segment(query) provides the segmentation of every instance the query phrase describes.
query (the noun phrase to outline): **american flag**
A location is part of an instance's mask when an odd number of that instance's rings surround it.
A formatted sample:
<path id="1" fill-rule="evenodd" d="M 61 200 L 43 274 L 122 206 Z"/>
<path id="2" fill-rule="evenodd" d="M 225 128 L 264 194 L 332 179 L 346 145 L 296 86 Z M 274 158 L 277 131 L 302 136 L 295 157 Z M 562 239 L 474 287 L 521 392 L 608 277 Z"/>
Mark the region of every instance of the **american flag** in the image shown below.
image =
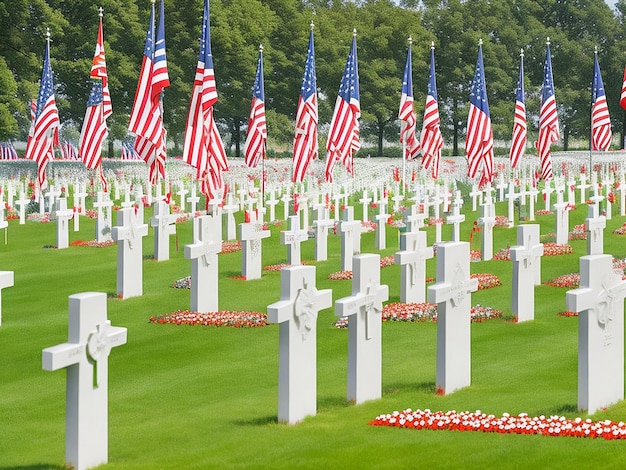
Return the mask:
<path id="1" fill-rule="evenodd" d="M 326 181 L 332 182 L 332 173 L 336 161 L 340 161 L 350 175 L 354 175 L 353 160 L 353 154 L 360 149 L 359 129 L 360 103 L 356 43 L 356 30 L 353 34 L 352 43 L 342 78 L 331 122 L 327 143 Z"/>
<path id="2" fill-rule="evenodd" d="M 64 140 L 60 147 L 62 159 L 69 160 L 79 160 L 78 155 L 78 151 L 74 145 L 70 141 Z"/>
<path id="3" fill-rule="evenodd" d="M 516 94 L 515 112 L 514 119 L 512 137 L 512 142 L 510 152 L 510 163 L 512 168 L 516 168 L 520 160 L 524 154 L 527 142 L 527 133 L 526 114 L 525 103 L 524 76 L 523 49 L 520 56 L 520 63 L 518 83 Z"/>
<path id="4" fill-rule="evenodd" d="M 620 106 L 626 110 L 626 67 L 625 67 L 622 87 L 620 99 Z"/>
<path id="5" fill-rule="evenodd" d="M 141 158 L 137 153 L 134 148 L 132 143 L 128 142 L 123 142 L 121 152 L 121 159 L 124 160 L 141 160 Z"/>
<path id="6" fill-rule="evenodd" d="M 417 156 L 420 150 L 420 144 L 416 137 L 416 124 L 417 120 L 413 105 L 414 101 L 413 93 L 412 74 L 411 44 L 409 44 L 403 79 L 400 104 L 398 118 L 401 122 L 400 138 L 400 142 L 404 144 L 404 159 L 411 160 Z"/>
<path id="7" fill-rule="evenodd" d="M 227 171 L 229 167 L 224 147 L 213 116 L 214 106 L 218 99 L 212 57 L 210 35 L 210 9 L 208 0 L 204 0 L 204 6 L 203 21 L 198 60 L 187 121 L 184 147 L 183 152 L 183 160 L 196 169 L 196 177 L 201 183 L 201 190 L 207 197 L 207 204 L 210 199 L 216 198 L 223 192 L 219 190 L 223 187 L 222 172 Z"/>
<path id="8" fill-rule="evenodd" d="M 90 77 L 94 80 L 88 102 L 79 141 L 79 149 L 78 153 L 86 167 L 90 169 L 98 169 L 104 192 L 108 190 L 107 183 L 102 170 L 102 156 L 101 152 L 102 144 L 108 133 L 106 120 L 112 113 L 112 109 L 108 83 L 103 40 L 102 15 L 101 10 L 97 41 Z"/>
<path id="9" fill-rule="evenodd" d="M 259 51 L 257 69 L 253 89 L 253 94 L 247 132 L 246 141 L 244 147 L 245 162 L 248 167 L 256 167 L 261 159 L 265 157 L 267 134 L 265 111 L 263 65 L 262 46 Z"/>
<path id="10" fill-rule="evenodd" d="M 610 117 L 601 74 L 596 50 L 594 57 L 594 71 L 592 87 L 592 107 L 591 116 L 592 138 L 592 150 L 600 150 L 605 151 L 609 149 L 612 138 Z"/>
<path id="11" fill-rule="evenodd" d="M 18 159 L 18 156 L 16 151 L 12 143 L 10 142 L 1 142 L 0 145 L 1 155 L 1 159 L 6 160 L 11 160 Z"/>
<path id="12" fill-rule="evenodd" d="M 53 73 L 50 64 L 50 36 L 48 31 L 46 42 L 42 75 L 38 97 L 32 138 L 28 141 L 26 151 L 26 158 L 37 161 L 38 167 L 38 181 L 41 189 L 45 188 L 47 184 L 46 177 L 46 168 L 49 161 L 53 158 L 54 152 L 53 147 L 58 144 L 58 134 L 60 122 L 53 89 Z"/>
<path id="13" fill-rule="evenodd" d="M 139 80 L 129 124 L 129 131 L 136 135 L 135 148 L 139 154 L 149 167 L 149 179 L 154 185 L 161 178 L 165 178 L 165 162 L 166 158 L 165 135 L 162 119 L 162 92 L 169 84 L 165 51 L 164 16 L 164 9 L 163 0 L 161 0 L 160 15 L 156 44 L 154 42 L 154 2 L 152 6 L 149 28 L 146 37 L 144 53 Z"/>
<path id="14" fill-rule="evenodd" d="M 468 176 L 473 179 L 481 168 L 481 183 L 493 181 L 493 165 L 494 161 L 493 146 L 493 137 L 485 81 L 482 48 L 482 40 L 478 48 L 478 57 L 472 86 L 470 94 L 470 104 L 465 149 L 468 161 Z"/>
<path id="15" fill-rule="evenodd" d="M 292 182 L 303 182 L 310 163 L 318 157 L 318 108 L 314 46 L 313 25 L 311 25 L 309 41 L 303 79 L 301 87 L 297 110 L 294 144 L 293 167 Z"/>
<path id="16" fill-rule="evenodd" d="M 559 127 L 551 63 L 550 44 L 548 39 L 546 47 L 546 57 L 544 65 L 544 79 L 542 88 L 538 138 L 535 144 L 541 164 L 541 178 L 545 180 L 550 180 L 553 176 L 550 149 L 550 145 L 559 140 Z"/>
<path id="17" fill-rule="evenodd" d="M 424 168 L 430 169 L 433 178 L 437 180 L 439 173 L 439 166 L 443 144 L 443 140 L 440 129 L 440 120 L 438 108 L 434 53 L 434 44 L 431 44 L 431 50 L 429 80 L 421 135 L 422 155 L 422 164 Z"/>

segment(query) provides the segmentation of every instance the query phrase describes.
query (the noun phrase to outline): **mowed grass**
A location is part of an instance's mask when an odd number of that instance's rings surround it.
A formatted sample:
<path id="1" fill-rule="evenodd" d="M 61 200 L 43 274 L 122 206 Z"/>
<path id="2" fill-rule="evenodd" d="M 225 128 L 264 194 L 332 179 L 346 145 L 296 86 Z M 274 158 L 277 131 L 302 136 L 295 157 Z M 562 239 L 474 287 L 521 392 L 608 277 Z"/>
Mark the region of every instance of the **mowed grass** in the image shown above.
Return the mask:
<path id="1" fill-rule="evenodd" d="M 622 468 L 626 462 L 626 442 L 444 431 L 415 431 L 367 426 L 379 414 L 410 408 L 519 414 L 588 417 L 577 409 L 577 319 L 556 316 L 565 309 L 565 289 L 537 286 L 535 321 L 521 324 L 497 320 L 472 325 L 472 386 L 446 396 L 435 394 L 436 323 L 384 323 L 383 328 L 383 398 L 356 406 L 346 400 L 347 332 L 333 327 L 334 309 L 320 311 L 317 324 L 318 414 L 294 426 L 277 423 L 278 371 L 278 326 L 244 329 L 149 324 L 150 316 L 189 308 L 189 291 L 169 287 L 176 280 L 190 274 L 190 261 L 184 258 L 183 245 L 191 242 L 191 221 L 177 225 L 177 236 L 171 239 L 170 261 L 157 262 L 149 258 L 153 251 L 152 231 L 143 241 L 144 295 L 139 298 L 108 301 L 108 317 L 114 325 L 128 328 L 128 344 L 114 349 L 109 359 L 109 465 L 110 469 L 257 468 L 571 468 L 589 467 Z M 0 469 L 63 468 L 65 459 L 65 371 L 43 371 L 40 350 L 67 341 L 68 295 L 88 291 L 115 293 L 117 247 L 46 249 L 42 246 L 55 243 L 55 224 L 9 222 L 8 245 L 0 244 L 0 269 L 15 271 L 15 286 L 2 291 L 2 325 L 0 329 Z M 266 311 L 267 305 L 279 300 L 279 272 L 264 272 L 262 279 L 247 282 L 230 278 L 241 274 L 241 253 L 219 255 L 220 309 Z M 510 314 L 512 264 L 508 261 L 471 262 L 471 272 L 497 274 L 504 285 L 472 294 L 472 303 L 493 307 Z M 329 261 L 314 263 L 314 240 L 302 244 L 302 260 L 317 267 L 317 289 L 332 288 L 334 301 L 351 293 L 351 281 L 328 281 L 328 274 L 340 270 L 339 236 L 329 234 Z M 586 241 L 571 241 L 575 254 L 542 259 L 542 281 L 578 270 L 578 258 L 586 252 Z M 263 241 L 263 265 L 285 263 L 287 249 L 279 244 L 279 231 L 284 227 L 271 227 L 272 237 Z M 611 233 L 625 221 L 615 215 L 605 229 L 605 253 L 626 258 L 626 239 Z M 382 269 L 381 282 L 390 285 L 390 302 L 399 300 L 399 265 Z M 516 243 L 516 229 L 494 229 L 494 252 Z M 595 419 L 626 420 L 626 404 L 621 402 L 591 417 Z M 82 217 L 80 233 L 70 232 L 70 240 L 93 240 L 94 222 Z M 388 248 L 380 256 L 392 255 L 398 248 L 398 230 L 387 226 Z M 467 210 L 461 236 L 466 241 L 478 213 Z M 543 233 L 554 232 L 554 215 L 536 217 Z M 583 222 L 588 212 L 585 205 L 570 213 L 570 227 Z M 362 253 L 375 252 L 373 232 L 362 236 Z M 435 277 L 436 259 L 427 261 L 428 276 Z M 480 249 L 480 235 L 475 233 L 471 248 Z M 506 203 L 497 203 L 497 214 L 506 214 Z M 434 227 L 428 227 L 429 245 L 434 241 Z M 443 226 L 443 239 L 450 239 L 450 227 Z M 354 207 L 360 217 L 360 203 Z"/>

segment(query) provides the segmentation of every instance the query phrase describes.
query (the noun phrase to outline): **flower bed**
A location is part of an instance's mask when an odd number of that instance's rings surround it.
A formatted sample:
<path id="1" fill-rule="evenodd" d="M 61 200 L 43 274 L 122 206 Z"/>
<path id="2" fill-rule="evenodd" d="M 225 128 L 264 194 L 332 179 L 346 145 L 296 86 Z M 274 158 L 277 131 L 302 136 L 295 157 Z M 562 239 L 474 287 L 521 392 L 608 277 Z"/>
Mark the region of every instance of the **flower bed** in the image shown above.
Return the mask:
<path id="1" fill-rule="evenodd" d="M 509 261 L 510 259 L 510 247 L 509 247 L 502 249 L 497 252 L 493 255 L 493 259 L 496 260 L 500 260 Z"/>
<path id="2" fill-rule="evenodd" d="M 101 248 L 115 245 L 115 241 L 111 240 L 100 242 L 93 240 L 85 241 L 87 240 L 75 240 L 70 243 L 70 246 L 91 247 Z"/>
<path id="3" fill-rule="evenodd" d="M 238 328 L 251 327 L 259 327 L 268 325 L 267 319 L 267 315 L 259 312 L 247 311 L 235 312 L 237 311 L 223 311 L 202 313 L 186 310 L 167 314 L 151 317 L 149 322 L 159 324 L 191 325 L 214 326 L 222 326 Z"/>
<path id="4" fill-rule="evenodd" d="M 590 419 L 577 418 L 570 420 L 562 416 L 538 417 L 531 417 L 524 413 L 514 416 L 505 413 L 499 417 L 488 415 L 480 411 L 472 412 L 440 411 L 432 413 L 429 409 L 423 410 L 414 410 L 408 409 L 401 412 L 395 411 L 391 414 L 379 415 L 368 425 L 377 426 L 398 427 L 410 429 L 416 429 L 470 431 L 490 432 L 504 434 L 519 434 L 572 437 L 602 438 L 607 440 L 626 439 L 626 423 L 622 422 L 617 423 L 607 420 L 594 422 Z"/>
<path id="5" fill-rule="evenodd" d="M 620 235 L 626 235 L 626 223 L 624 223 L 621 227 L 613 231 L 613 234 Z"/>
<path id="6" fill-rule="evenodd" d="M 391 303 L 384 306 L 381 315 L 383 321 L 420 322 L 430 321 L 437 322 L 437 305 L 430 303 L 424 302 L 422 303 Z M 502 311 L 496 310 L 489 307 L 484 307 L 477 305 L 470 309 L 470 320 L 473 322 L 480 322 L 491 319 L 500 318 L 502 315 Z"/>
<path id="7" fill-rule="evenodd" d="M 331 280 L 349 280 L 353 278 L 353 273 L 349 269 L 345 271 L 340 271 L 329 274 L 328 279 Z M 380 259 L 380 269 L 394 265 L 395 261 L 394 260 L 394 255 L 389 255 Z"/>
<path id="8" fill-rule="evenodd" d="M 191 275 L 186 277 L 178 280 L 173 283 L 170 287 L 181 289 L 190 289 L 191 287 Z"/>
<path id="9" fill-rule="evenodd" d="M 276 272 L 280 272 L 282 268 L 288 267 L 292 265 L 285 263 L 280 263 L 282 264 L 268 265 L 263 267 L 264 272 L 265 271 Z M 302 261 L 300 265 L 306 265 L 306 262 Z"/>
<path id="10" fill-rule="evenodd" d="M 561 255 L 570 254 L 574 252 L 571 246 L 566 244 L 565 245 L 549 242 L 544 244 L 544 256 L 557 256 Z"/>
<path id="11" fill-rule="evenodd" d="M 494 227 L 506 227 L 508 228 L 509 221 L 507 216 L 500 215 L 495 217 L 495 222 Z"/>
<path id="12" fill-rule="evenodd" d="M 223 242 L 222 245 L 222 249 L 219 254 L 226 254 L 241 251 L 241 244 L 240 240 L 235 242 Z"/>
<path id="13" fill-rule="evenodd" d="M 544 283 L 546 285 L 554 287 L 578 288 L 580 283 L 580 273 L 570 273 L 568 274 L 564 274 Z"/>
<path id="14" fill-rule="evenodd" d="M 469 275 L 471 279 L 478 279 L 478 290 L 482 290 L 491 288 L 496 287 L 502 285 L 500 279 L 496 276 L 492 274 L 486 273 L 477 273 Z"/>
<path id="15" fill-rule="evenodd" d="M 570 240 L 586 240 L 587 236 L 585 224 L 579 224 L 574 226 L 572 232 L 569 233 L 568 238 Z"/>

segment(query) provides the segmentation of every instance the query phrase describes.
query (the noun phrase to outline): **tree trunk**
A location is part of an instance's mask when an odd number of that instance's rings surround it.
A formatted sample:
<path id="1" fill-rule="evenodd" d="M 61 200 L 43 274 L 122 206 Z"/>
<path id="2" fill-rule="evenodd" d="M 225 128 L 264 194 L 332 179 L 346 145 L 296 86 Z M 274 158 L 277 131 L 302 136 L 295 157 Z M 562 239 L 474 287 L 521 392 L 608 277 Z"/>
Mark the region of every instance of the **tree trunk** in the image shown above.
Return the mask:
<path id="1" fill-rule="evenodd" d="M 563 136 L 563 150 L 566 151 L 568 150 L 569 144 L 569 131 L 567 125 L 564 129 Z"/>
<path id="2" fill-rule="evenodd" d="M 456 100 L 454 100 L 453 105 L 453 114 L 452 112 L 453 120 L 453 155 L 458 157 L 459 153 L 458 141 L 459 127 L 459 121 L 457 118 L 457 110 L 458 108 Z"/>
<path id="3" fill-rule="evenodd" d="M 108 158 L 114 158 L 114 142 L 112 138 L 110 137 L 109 136 L 108 143 Z"/>
<path id="4" fill-rule="evenodd" d="M 235 157 L 240 157 L 241 155 L 240 141 L 241 129 L 241 120 L 238 118 L 234 118 L 232 130 L 231 129 L 232 140 L 235 145 Z"/>
<path id="5" fill-rule="evenodd" d="M 378 149 L 377 156 L 379 157 L 383 157 L 383 150 L 384 130 L 385 126 L 384 121 L 383 121 L 379 119 L 378 122 Z"/>

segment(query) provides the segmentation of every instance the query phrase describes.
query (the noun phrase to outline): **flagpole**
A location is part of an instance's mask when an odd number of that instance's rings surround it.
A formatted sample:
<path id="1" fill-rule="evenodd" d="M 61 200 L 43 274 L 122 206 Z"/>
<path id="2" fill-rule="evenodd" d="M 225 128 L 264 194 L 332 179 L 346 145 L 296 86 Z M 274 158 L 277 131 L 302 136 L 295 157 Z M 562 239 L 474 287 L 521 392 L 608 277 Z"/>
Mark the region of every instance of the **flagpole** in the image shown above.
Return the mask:
<path id="1" fill-rule="evenodd" d="M 592 165 L 593 138 L 593 114 L 594 96 L 594 92 L 593 88 L 595 84 L 595 79 L 592 83 L 591 105 L 590 108 L 590 131 L 589 138 L 590 136 L 589 147 L 589 176 L 591 179 Z M 597 60 L 597 54 L 598 50 L 596 45 L 594 48 L 594 60 Z M 594 76 L 595 74 L 595 68 L 594 70 Z"/>

